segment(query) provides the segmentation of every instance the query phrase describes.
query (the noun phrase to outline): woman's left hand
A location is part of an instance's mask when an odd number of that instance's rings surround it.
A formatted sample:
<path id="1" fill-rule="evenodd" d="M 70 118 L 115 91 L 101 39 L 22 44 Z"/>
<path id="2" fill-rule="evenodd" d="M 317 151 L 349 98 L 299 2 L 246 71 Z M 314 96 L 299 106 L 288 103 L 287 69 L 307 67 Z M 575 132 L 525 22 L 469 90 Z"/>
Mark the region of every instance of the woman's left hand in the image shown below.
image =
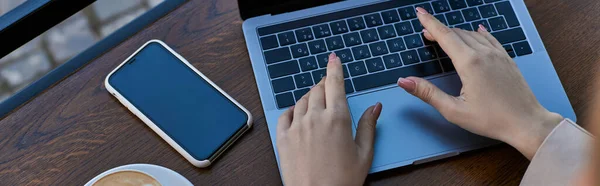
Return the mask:
<path id="1" fill-rule="evenodd" d="M 368 108 L 361 117 L 357 130 L 356 139 L 352 138 L 352 123 L 345 94 L 343 73 L 340 58 L 333 53 L 329 57 L 329 62 L 327 68 L 327 77 L 315 86 L 292 107 L 282 114 L 278 122 L 276 142 L 284 184 L 290 185 L 362 185 L 370 169 L 373 157 L 373 149 L 376 123 L 382 108 L 382 104 L 378 103 Z"/>

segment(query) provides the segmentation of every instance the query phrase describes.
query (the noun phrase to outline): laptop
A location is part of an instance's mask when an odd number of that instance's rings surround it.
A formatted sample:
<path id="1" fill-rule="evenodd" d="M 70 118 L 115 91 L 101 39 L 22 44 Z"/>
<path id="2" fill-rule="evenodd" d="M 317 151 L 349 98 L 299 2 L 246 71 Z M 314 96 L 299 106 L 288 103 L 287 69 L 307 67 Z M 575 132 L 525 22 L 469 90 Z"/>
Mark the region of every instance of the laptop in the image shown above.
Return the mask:
<path id="1" fill-rule="evenodd" d="M 449 57 L 434 43 L 426 41 L 422 35 L 422 26 L 416 17 L 415 7 L 423 7 L 448 26 L 473 31 L 481 23 L 502 43 L 507 52 L 514 60 L 539 101 L 548 110 L 559 113 L 567 118 L 576 119 L 573 109 L 526 7 L 522 0 L 364 0 L 335 1 L 311 0 L 238 0 L 245 38 L 268 126 L 270 136 L 275 150 L 277 121 L 281 113 L 291 106 L 325 75 L 328 54 L 334 51 L 343 61 L 347 99 L 353 122 L 352 127 L 354 132 L 363 110 L 379 101 L 384 107 L 378 122 L 374 156 L 371 173 L 404 166 L 424 163 L 457 155 L 464 152 L 489 146 L 500 142 L 473 134 L 450 123 L 435 109 L 397 87 L 396 82 L 399 77 L 414 76 L 424 77 L 448 93 L 458 95 L 462 85 Z"/>

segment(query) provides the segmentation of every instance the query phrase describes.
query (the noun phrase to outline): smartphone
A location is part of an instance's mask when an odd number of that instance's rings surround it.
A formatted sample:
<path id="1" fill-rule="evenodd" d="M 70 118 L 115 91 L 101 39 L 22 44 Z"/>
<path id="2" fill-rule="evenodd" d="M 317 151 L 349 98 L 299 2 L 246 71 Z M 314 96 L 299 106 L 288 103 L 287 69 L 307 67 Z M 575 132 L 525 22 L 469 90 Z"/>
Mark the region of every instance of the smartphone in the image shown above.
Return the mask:
<path id="1" fill-rule="evenodd" d="M 195 68 L 187 61 L 164 43 L 158 40 L 150 40 L 129 57 L 108 75 L 105 80 L 105 86 L 109 93 L 116 97 L 120 102 L 154 131 L 186 159 L 196 167 L 208 167 L 237 139 L 251 127 L 252 116 L 247 110 Z"/>

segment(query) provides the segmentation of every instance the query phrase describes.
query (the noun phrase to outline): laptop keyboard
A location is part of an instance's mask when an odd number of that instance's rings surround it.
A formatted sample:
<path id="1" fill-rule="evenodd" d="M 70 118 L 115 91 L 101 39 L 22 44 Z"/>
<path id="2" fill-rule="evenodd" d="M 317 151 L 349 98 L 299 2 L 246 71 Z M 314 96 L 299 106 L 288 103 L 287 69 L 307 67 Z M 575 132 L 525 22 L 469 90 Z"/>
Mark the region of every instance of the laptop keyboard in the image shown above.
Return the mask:
<path id="1" fill-rule="evenodd" d="M 423 77 L 446 73 L 451 73 L 455 71 L 451 61 L 437 44 L 427 41 L 422 35 L 423 27 L 417 18 L 415 7 L 422 7 L 448 26 L 472 31 L 477 29 L 479 24 L 484 25 L 503 45 L 509 55 L 514 58 L 520 56 L 531 54 L 532 50 L 509 1 L 505 0 L 404 0 L 379 3 L 266 27 L 257 28 L 265 60 L 278 108 L 290 107 L 325 76 L 328 56 L 331 52 L 335 52 L 340 58 L 343 64 L 346 93 L 351 94 L 396 83 L 398 77 L 416 76 Z"/>

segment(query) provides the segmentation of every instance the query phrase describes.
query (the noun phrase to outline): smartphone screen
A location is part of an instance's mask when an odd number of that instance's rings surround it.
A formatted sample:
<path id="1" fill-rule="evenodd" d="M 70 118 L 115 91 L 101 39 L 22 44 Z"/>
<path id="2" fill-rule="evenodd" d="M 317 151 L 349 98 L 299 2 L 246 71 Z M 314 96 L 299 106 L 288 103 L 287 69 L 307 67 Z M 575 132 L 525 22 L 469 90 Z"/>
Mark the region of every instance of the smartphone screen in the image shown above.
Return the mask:
<path id="1" fill-rule="evenodd" d="M 159 43 L 153 42 L 147 45 L 125 64 L 111 75 L 108 80 L 110 85 L 169 136 L 194 158 L 198 160 L 206 160 L 234 135 L 240 129 L 247 124 L 248 116 L 244 111 L 222 94 Z"/>

